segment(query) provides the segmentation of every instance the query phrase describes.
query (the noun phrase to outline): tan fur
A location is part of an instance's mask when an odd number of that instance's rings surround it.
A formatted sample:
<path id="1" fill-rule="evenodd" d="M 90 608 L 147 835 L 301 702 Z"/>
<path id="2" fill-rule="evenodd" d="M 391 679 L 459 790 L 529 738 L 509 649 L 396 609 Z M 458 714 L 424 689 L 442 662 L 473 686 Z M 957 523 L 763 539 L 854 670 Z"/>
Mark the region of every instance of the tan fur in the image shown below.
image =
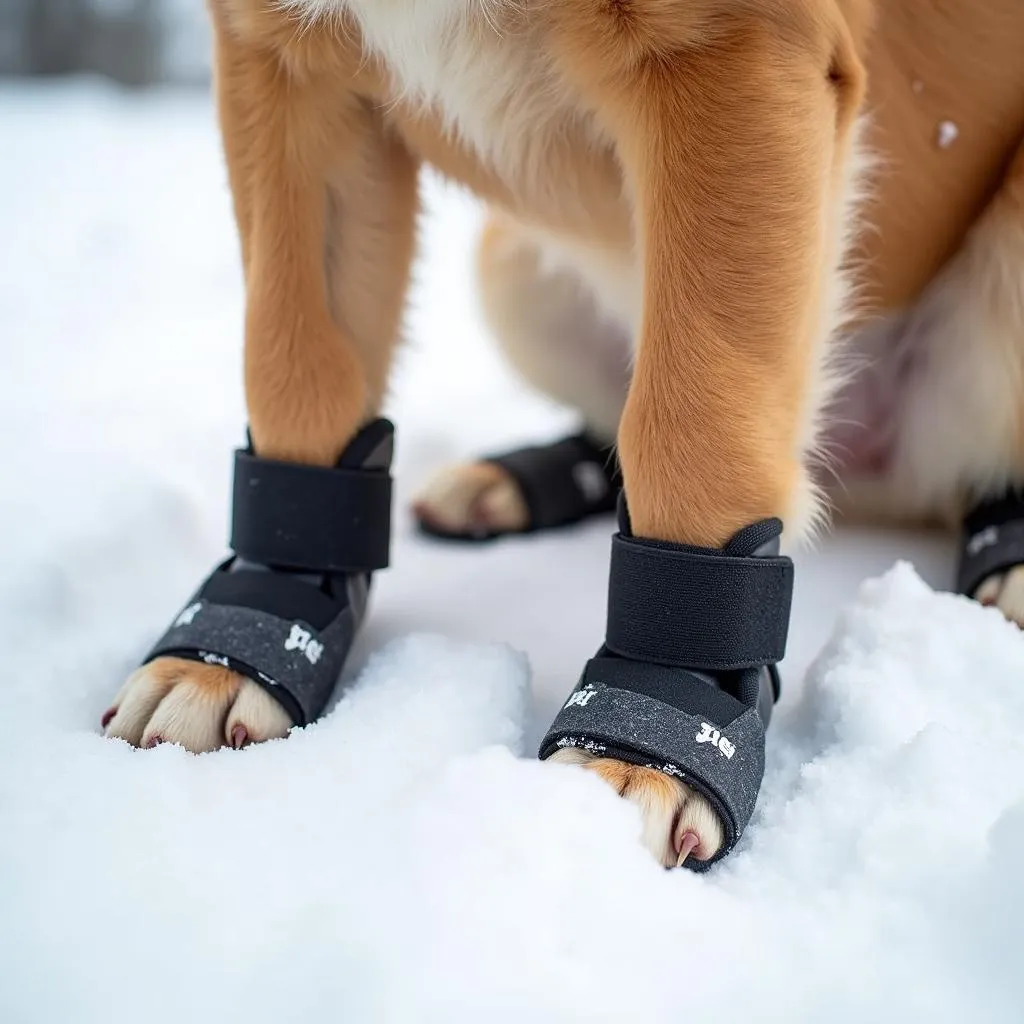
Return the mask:
<path id="1" fill-rule="evenodd" d="M 286 735 L 291 726 L 290 720 L 280 705 L 255 683 L 219 666 L 202 664 L 166 656 L 140 668 L 131 676 L 104 716 L 105 734 L 145 748 L 166 742 L 181 745 L 196 753 L 213 750 L 225 745 L 237 747 Z"/>
<path id="2" fill-rule="evenodd" d="M 480 300 L 488 325 L 512 365 L 538 390 L 579 411 L 593 433 L 611 444 L 615 440 L 629 378 L 629 333 L 612 312 L 598 304 L 578 273 L 531 229 L 498 211 L 493 213 L 481 236 L 478 269 Z"/>
<path id="3" fill-rule="evenodd" d="M 505 470 L 491 462 L 479 462 L 467 466 L 459 465 L 440 470 L 419 494 L 414 504 L 414 512 L 424 524 L 442 532 L 461 533 L 485 536 L 495 533 L 519 532 L 529 527 L 529 513 L 524 499 L 518 487 Z"/>
<path id="4" fill-rule="evenodd" d="M 416 167 L 427 161 L 492 204 L 495 225 L 482 257 L 483 293 L 490 321 L 529 380 L 585 410 L 598 430 L 616 430 L 634 530 L 642 536 L 716 546 L 751 520 L 779 514 L 798 538 L 821 510 L 809 468 L 822 411 L 836 381 L 828 346 L 845 318 L 858 158 L 857 118 L 870 91 L 869 147 L 880 152 L 867 216 L 876 229 L 861 236 L 851 262 L 859 266 L 860 326 L 881 314 L 900 324 L 933 291 L 964 311 L 945 347 L 976 368 L 977 397 L 1002 386 L 995 473 L 1021 469 L 1020 370 L 1022 162 L 998 185 L 1024 130 L 1024 8 L 1014 0 L 900 0 L 877 6 L 869 0 L 557 0 L 537 5 L 445 0 L 405 7 L 402 0 L 213 0 L 220 114 L 247 280 L 246 393 L 256 449 L 265 456 L 329 465 L 381 400 L 398 332 L 413 246 Z M 237 678 L 215 667 L 160 661 L 132 677 L 109 731 L 139 744 L 156 734 L 199 750 L 227 741 L 239 723 L 256 739 L 286 729 Z M 647 846 L 669 864 L 690 824 L 701 833 L 696 856 L 712 856 L 722 838 L 707 802 L 665 775 L 606 760 L 585 765 L 642 808 Z M 586 383 L 562 356 L 542 350 L 581 311 L 598 333 L 632 338 L 635 358 L 630 381 Z M 900 506 L 954 507 L 979 480 L 960 464 L 939 479 L 914 452 L 888 491 Z M 505 481 L 472 468 L 433 495 L 433 506 L 465 524 L 492 496 L 509 523 L 522 516 Z M 948 151 L 935 144 L 943 117 L 962 125 L 961 138 Z M 957 421 L 960 460 L 973 435 L 966 415 Z"/>
<path id="5" fill-rule="evenodd" d="M 684 783 L 653 769 L 638 767 L 595 755 L 575 748 L 565 748 L 554 753 L 550 760 L 557 763 L 580 766 L 595 773 L 620 796 L 635 804 L 640 812 L 642 823 L 642 842 L 656 860 L 667 868 L 679 865 L 683 839 L 689 831 L 699 839 L 699 844 L 688 855 L 701 860 L 709 859 L 721 846 L 723 839 L 721 823 L 706 800 Z"/>

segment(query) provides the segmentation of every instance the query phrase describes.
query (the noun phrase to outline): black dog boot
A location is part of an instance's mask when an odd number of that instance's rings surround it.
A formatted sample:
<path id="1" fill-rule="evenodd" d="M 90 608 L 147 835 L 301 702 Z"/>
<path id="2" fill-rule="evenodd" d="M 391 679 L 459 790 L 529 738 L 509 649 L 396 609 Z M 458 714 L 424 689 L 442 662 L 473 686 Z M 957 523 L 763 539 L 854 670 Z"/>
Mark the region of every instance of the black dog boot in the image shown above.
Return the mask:
<path id="1" fill-rule="evenodd" d="M 306 725 L 321 716 L 338 680 L 366 610 L 372 571 L 386 567 L 389 560 L 393 424 L 381 418 L 370 423 L 351 441 L 334 469 L 260 459 L 249 449 L 236 452 L 231 547 L 234 554 L 208 577 L 143 663 L 166 655 L 227 666 L 264 687 L 286 710 L 296 725 Z"/>
<path id="2" fill-rule="evenodd" d="M 961 540 L 957 582 L 958 592 L 969 597 L 976 597 L 982 584 L 989 578 L 1024 564 L 1024 494 L 1019 488 L 1010 488 L 1001 496 L 980 502 L 965 515 Z"/>
<path id="3" fill-rule="evenodd" d="M 517 532 L 528 533 L 572 525 L 597 515 L 609 514 L 615 511 L 622 484 L 621 472 L 614 449 L 585 431 L 549 444 L 529 447 L 484 457 L 478 461 L 501 467 L 515 483 L 527 508 L 528 524 Z M 427 535 L 442 539 L 473 543 L 489 541 L 508 535 L 510 531 L 475 529 L 460 532 L 447 529 L 432 520 L 425 509 L 418 512 L 420 529 Z"/>
<path id="4" fill-rule="evenodd" d="M 688 859 L 686 866 L 704 871 L 733 848 L 751 817 L 763 777 L 765 729 L 779 694 L 777 663 L 784 657 L 792 600 L 793 564 L 778 554 L 782 522 L 773 518 L 743 529 L 721 550 L 633 538 L 623 504 L 620 508 L 620 532 L 613 538 L 605 644 L 591 661 L 542 742 L 539 756 L 544 760 L 563 747 L 577 747 L 599 755 L 658 770 L 678 778 L 706 797 L 721 819 L 725 841 L 715 856 L 705 861 Z"/>

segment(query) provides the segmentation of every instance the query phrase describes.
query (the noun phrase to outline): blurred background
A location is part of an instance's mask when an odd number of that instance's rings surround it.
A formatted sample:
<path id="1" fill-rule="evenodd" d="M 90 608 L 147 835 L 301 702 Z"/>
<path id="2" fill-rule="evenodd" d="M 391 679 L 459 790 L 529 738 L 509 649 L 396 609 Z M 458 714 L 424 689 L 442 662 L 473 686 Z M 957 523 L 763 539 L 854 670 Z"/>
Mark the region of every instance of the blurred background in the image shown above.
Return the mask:
<path id="1" fill-rule="evenodd" d="M 128 86 L 144 86 L 167 82 L 189 85 L 203 85 L 209 76 L 209 53 L 205 8 L 202 0 L 0 0 L 0 76 L 60 76 L 74 74 L 96 74 Z"/>

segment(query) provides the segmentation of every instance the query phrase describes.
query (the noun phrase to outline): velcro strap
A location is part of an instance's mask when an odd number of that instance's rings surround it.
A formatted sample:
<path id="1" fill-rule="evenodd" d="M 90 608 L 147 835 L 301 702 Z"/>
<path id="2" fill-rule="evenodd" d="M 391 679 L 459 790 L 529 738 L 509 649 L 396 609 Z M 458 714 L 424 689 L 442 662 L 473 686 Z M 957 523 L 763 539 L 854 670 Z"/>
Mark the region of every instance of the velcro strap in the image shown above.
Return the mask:
<path id="1" fill-rule="evenodd" d="M 619 533 L 613 538 L 610 574 L 606 642 L 609 649 L 623 657 L 707 671 L 727 671 L 773 664 L 785 656 L 793 586 L 793 563 L 788 557 L 731 556 L 720 551 L 632 538 Z"/>
<path id="2" fill-rule="evenodd" d="M 972 598 L 980 585 L 990 576 L 1024 563 L 1024 496 L 1018 489 L 1011 489 L 998 498 L 976 505 L 965 518 L 957 578 L 957 591 Z"/>
<path id="3" fill-rule="evenodd" d="M 574 522 L 594 513 L 615 510 L 621 484 L 617 462 L 611 448 L 601 448 L 584 433 L 544 446 L 526 448 L 489 457 L 485 460 L 503 467 L 517 482 L 528 508 L 531 529 L 543 529 Z"/>
<path id="4" fill-rule="evenodd" d="M 322 572 L 366 572 L 387 567 L 389 559 L 391 494 L 391 479 L 387 470 L 362 468 L 325 468 L 264 459 L 240 449 L 235 458 L 231 548 L 245 560 L 265 565 Z"/>

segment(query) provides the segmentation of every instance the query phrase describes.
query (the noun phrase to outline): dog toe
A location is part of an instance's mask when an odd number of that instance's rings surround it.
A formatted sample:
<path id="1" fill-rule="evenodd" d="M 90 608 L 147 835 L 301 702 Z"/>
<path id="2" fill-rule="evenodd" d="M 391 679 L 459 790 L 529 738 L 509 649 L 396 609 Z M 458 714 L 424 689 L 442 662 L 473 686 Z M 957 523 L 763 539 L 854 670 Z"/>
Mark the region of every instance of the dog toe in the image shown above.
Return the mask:
<path id="1" fill-rule="evenodd" d="M 109 709 L 104 714 L 101 723 L 105 735 L 112 738 L 120 738 L 135 746 L 141 745 L 146 727 L 157 708 L 173 687 L 179 676 L 178 659 L 159 659 L 136 670 L 129 678 Z"/>
<path id="2" fill-rule="evenodd" d="M 993 574 L 983 581 L 976 591 L 974 597 L 980 604 L 998 607 L 1006 618 L 1020 627 L 1024 627 L 1024 565 L 1017 565 L 1004 572 Z"/>
<path id="3" fill-rule="evenodd" d="M 449 467 L 439 472 L 420 492 L 413 503 L 414 514 L 426 526 L 448 533 L 472 535 L 522 531 L 529 525 L 529 512 L 518 485 L 504 469 L 494 463 L 476 462 Z"/>
<path id="4" fill-rule="evenodd" d="M 123 739 L 135 746 L 147 749 L 165 743 L 179 745 L 194 753 L 211 751 L 226 745 L 238 747 L 287 734 L 292 722 L 282 707 L 258 685 L 225 667 L 177 658 L 159 658 L 133 673 L 101 722 L 105 736 Z"/>
<path id="5" fill-rule="evenodd" d="M 642 842 L 656 860 L 665 867 L 679 867 L 689 858 L 703 861 L 712 859 L 724 844 L 724 832 L 717 814 L 705 798 L 680 780 L 654 769 L 632 765 L 615 759 L 601 758 L 573 748 L 568 748 L 555 753 L 550 759 L 559 763 L 578 765 L 596 773 L 621 796 L 634 804 L 640 811 L 642 822 Z"/>
<path id="6" fill-rule="evenodd" d="M 249 679 L 245 679 L 237 696 L 228 713 L 224 728 L 224 742 L 237 749 L 253 743 L 286 736 L 292 725 L 291 719 L 280 704 L 261 687 Z"/>

